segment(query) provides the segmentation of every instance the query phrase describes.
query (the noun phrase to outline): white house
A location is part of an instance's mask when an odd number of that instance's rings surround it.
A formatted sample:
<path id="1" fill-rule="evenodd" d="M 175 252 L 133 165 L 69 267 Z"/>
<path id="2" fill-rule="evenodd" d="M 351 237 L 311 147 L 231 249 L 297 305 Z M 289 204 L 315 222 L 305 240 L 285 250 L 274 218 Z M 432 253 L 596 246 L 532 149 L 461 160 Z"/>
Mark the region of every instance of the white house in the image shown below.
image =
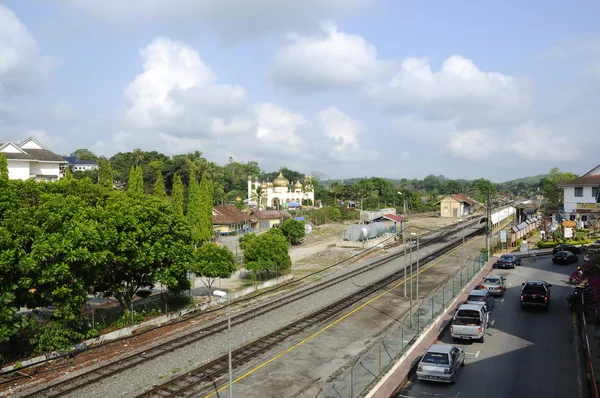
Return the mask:
<path id="1" fill-rule="evenodd" d="M 593 169 L 582 176 L 561 185 L 564 190 L 564 214 L 566 218 L 584 224 L 594 216 L 598 216 L 600 213 L 599 193 L 600 183 L 600 164 Z"/>
<path id="2" fill-rule="evenodd" d="M 67 163 L 62 157 L 49 150 L 31 137 L 19 143 L 8 142 L 0 143 L 0 152 L 5 153 L 7 160 L 10 179 L 17 179 L 26 180 L 30 178 L 40 181 L 54 181 L 61 178 L 61 174 L 60 170 L 62 165 Z"/>
<path id="3" fill-rule="evenodd" d="M 81 160 L 74 156 L 68 156 L 70 157 L 65 156 L 64 159 L 68 162 L 67 166 L 71 166 L 73 171 L 82 171 L 97 170 L 99 165 L 93 160 Z"/>

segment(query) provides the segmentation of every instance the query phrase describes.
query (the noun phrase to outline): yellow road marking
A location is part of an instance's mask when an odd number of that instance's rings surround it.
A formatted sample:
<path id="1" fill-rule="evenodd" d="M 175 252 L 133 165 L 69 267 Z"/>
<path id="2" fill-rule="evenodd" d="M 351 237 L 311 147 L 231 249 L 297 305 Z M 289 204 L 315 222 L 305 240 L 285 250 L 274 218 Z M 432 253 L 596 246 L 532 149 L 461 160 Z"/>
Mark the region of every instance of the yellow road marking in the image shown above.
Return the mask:
<path id="1" fill-rule="evenodd" d="M 426 271 L 436 265 L 462 248 L 460 244 L 457 248 L 451 251 L 429 265 L 421 269 L 411 277 L 406 277 L 400 282 L 391 288 L 386 290 L 375 297 L 369 300 L 353 310 L 337 319 L 316 332 L 278 354 L 272 357 L 259 365 L 233 380 L 232 383 L 236 383 L 246 378 L 260 369 L 309 341 L 353 314 L 389 293 L 394 289 L 402 285 L 413 278 L 417 275 Z M 214 392 L 204 397 L 205 398 L 209 398 L 228 388 L 228 383 Z M 475 240 L 470 241 L 464 245 L 467 246 L 475 242 Z"/>

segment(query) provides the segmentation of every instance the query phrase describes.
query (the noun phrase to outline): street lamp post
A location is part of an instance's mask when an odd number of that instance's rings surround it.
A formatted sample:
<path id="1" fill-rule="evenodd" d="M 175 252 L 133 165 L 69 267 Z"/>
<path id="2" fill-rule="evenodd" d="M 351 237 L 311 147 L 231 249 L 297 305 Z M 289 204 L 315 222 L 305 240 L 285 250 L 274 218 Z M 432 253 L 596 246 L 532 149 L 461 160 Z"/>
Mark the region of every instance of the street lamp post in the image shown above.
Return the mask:
<path id="1" fill-rule="evenodd" d="M 411 235 L 416 235 L 417 254 L 417 258 L 416 277 L 416 298 L 418 301 L 419 297 L 419 267 L 420 263 L 419 246 L 419 236 L 415 233 L 411 233 Z"/>
<path id="2" fill-rule="evenodd" d="M 230 296 L 227 292 L 219 290 L 214 290 L 213 294 L 220 297 L 227 297 L 227 308 L 228 326 L 227 330 L 228 350 L 228 356 L 229 378 L 229 398 L 233 398 L 232 385 L 232 360 L 231 337 L 231 315 Z"/>
<path id="3" fill-rule="evenodd" d="M 464 219 L 457 220 L 462 223 L 462 249 L 461 253 L 462 257 L 462 265 L 464 268 L 465 264 L 465 229 L 464 225 L 465 221 Z"/>

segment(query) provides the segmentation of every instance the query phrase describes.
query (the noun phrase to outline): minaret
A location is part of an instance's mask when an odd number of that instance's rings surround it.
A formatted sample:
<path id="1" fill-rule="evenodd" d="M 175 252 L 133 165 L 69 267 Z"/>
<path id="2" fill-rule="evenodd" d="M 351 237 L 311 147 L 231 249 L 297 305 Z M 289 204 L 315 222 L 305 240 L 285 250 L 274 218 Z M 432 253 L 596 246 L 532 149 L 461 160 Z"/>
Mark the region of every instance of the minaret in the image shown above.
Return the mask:
<path id="1" fill-rule="evenodd" d="M 249 174 L 248 179 L 248 185 L 247 183 L 248 189 L 248 201 L 250 201 L 252 190 L 252 178 Z"/>

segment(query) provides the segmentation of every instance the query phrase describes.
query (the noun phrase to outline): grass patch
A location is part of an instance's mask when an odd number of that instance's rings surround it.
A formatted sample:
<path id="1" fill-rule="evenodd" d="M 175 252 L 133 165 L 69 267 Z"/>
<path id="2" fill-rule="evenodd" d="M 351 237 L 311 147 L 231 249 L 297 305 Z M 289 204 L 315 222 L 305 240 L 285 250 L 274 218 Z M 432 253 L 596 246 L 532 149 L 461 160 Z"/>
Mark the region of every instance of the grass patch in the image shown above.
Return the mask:
<path id="1" fill-rule="evenodd" d="M 175 368 L 171 371 L 172 373 L 173 374 L 179 373 L 182 369 L 180 368 Z"/>

